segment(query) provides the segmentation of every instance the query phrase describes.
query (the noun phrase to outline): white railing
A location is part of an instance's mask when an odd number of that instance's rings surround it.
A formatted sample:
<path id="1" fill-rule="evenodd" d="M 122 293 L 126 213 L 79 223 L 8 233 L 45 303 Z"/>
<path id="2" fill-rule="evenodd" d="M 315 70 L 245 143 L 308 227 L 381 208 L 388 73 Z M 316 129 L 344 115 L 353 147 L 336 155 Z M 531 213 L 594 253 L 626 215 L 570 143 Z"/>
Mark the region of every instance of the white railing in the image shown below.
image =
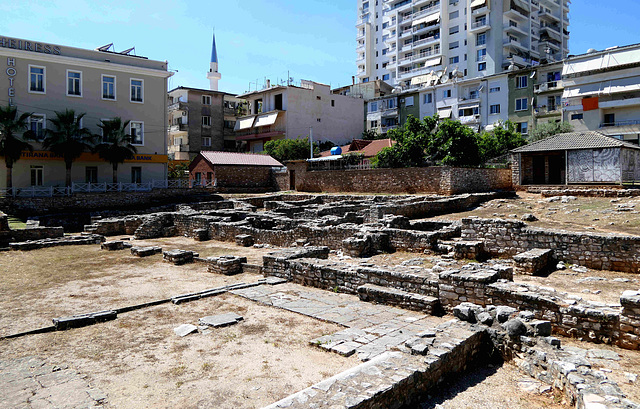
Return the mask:
<path id="1" fill-rule="evenodd" d="M 40 186 L 36 186 L 20 188 L 0 189 L 0 197 L 51 197 L 70 196 L 75 194 L 96 193 L 127 192 L 149 192 L 155 189 L 178 189 L 201 188 L 213 188 L 217 186 L 217 179 L 197 181 L 186 179 L 178 179 L 176 180 L 154 180 L 142 183 L 72 183 L 72 187 Z"/>

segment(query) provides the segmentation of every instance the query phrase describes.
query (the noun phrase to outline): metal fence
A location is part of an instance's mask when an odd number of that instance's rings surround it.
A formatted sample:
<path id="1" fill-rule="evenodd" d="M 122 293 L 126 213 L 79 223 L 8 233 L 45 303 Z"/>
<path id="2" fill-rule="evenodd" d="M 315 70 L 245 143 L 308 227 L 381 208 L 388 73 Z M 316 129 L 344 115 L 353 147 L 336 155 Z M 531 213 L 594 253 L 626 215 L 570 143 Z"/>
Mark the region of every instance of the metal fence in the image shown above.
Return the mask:
<path id="1" fill-rule="evenodd" d="M 173 180 L 157 180 L 141 183 L 72 183 L 72 187 L 40 186 L 35 186 L 23 188 L 18 188 L 0 189 L 0 197 L 52 197 L 71 196 L 75 194 L 94 193 L 127 192 L 149 192 L 155 189 L 178 189 L 201 188 L 212 188 L 217 186 L 217 180 L 204 180 L 200 181 L 185 179 L 177 179 Z"/>

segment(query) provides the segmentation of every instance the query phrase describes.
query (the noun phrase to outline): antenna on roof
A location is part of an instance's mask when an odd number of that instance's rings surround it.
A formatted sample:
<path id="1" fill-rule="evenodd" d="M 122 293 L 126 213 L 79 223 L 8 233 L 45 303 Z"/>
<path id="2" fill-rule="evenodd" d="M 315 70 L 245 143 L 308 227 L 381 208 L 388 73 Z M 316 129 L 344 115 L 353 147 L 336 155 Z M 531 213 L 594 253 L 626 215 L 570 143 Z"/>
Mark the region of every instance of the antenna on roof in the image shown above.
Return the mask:
<path id="1" fill-rule="evenodd" d="M 126 55 L 130 55 L 130 52 L 135 50 L 135 47 L 131 47 L 133 48 L 130 48 L 119 53 L 119 54 Z M 135 56 L 135 51 L 134 54 Z"/>
<path id="2" fill-rule="evenodd" d="M 99 47 L 94 50 L 98 51 L 102 51 L 105 52 L 109 50 L 113 45 L 113 43 L 109 43 L 109 44 Z"/>

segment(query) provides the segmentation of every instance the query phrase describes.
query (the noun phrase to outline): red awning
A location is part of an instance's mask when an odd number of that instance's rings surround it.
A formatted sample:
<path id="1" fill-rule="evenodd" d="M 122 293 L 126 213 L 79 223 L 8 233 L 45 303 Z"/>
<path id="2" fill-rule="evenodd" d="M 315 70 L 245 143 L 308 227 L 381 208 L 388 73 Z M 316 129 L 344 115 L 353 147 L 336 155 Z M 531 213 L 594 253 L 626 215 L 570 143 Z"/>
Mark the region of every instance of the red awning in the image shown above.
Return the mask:
<path id="1" fill-rule="evenodd" d="M 277 132 L 271 132 L 256 134 L 252 134 L 240 136 L 236 136 L 236 140 L 258 140 L 270 138 L 280 136 L 285 136 L 284 132 L 279 132 L 275 131 Z"/>

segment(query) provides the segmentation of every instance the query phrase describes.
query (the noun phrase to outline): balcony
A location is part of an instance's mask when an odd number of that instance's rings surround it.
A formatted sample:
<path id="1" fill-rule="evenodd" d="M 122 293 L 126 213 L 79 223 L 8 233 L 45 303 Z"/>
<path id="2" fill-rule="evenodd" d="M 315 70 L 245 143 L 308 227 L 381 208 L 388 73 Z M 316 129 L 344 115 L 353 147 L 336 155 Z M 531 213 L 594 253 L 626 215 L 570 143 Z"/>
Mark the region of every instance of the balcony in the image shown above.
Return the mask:
<path id="1" fill-rule="evenodd" d="M 365 44 L 360 44 L 356 47 L 356 51 L 359 52 L 364 52 L 365 50 Z"/>
<path id="2" fill-rule="evenodd" d="M 613 98 L 607 101 L 603 100 L 599 103 L 599 107 L 603 109 L 606 108 L 616 108 L 623 107 L 636 106 L 640 105 L 640 97 L 619 97 L 617 98 Z"/>
<path id="3" fill-rule="evenodd" d="M 440 3 L 429 8 L 412 14 L 412 19 L 416 19 L 420 17 L 435 13 L 435 12 L 440 11 Z"/>
<path id="4" fill-rule="evenodd" d="M 187 144 L 180 144 L 174 145 L 176 144 L 172 145 L 169 145 L 168 147 L 168 151 L 169 153 L 182 152 L 189 152 L 189 145 Z"/>
<path id="5" fill-rule="evenodd" d="M 184 132 L 188 131 L 188 124 L 174 124 L 176 125 L 172 125 L 169 129 L 169 132 Z"/>
<path id="6" fill-rule="evenodd" d="M 479 21 L 473 22 L 470 27 L 468 31 L 471 33 L 479 33 L 484 32 L 490 29 L 491 28 L 489 24 L 488 25 L 488 21 L 486 18 Z"/>
<path id="7" fill-rule="evenodd" d="M 605 122 L 601 123 L 599 127 L 601 128 L 623 126 L 636 125 L 640 125 L 640 120 L 624 120 L 626 121 L 610 122 Z"/>
<path id="8" fill-rule="evenodd" d="M 504 47 L 509 49 L 513 48 L 518 49 L 524 52 L 528 52 L 529 48 L 523 44 L 516 40 L 512 39 L 504 39 L 503 41 L 503 45 Z"/>
<path id="9" fill-rule="evenodd" d="M 539 117 L 543 117 L 561 115 L 562 111 L 561 106 L 557 105 L 546 106 L 545 104 L 545 106 L 537 107 L 534 108 L 534 116 Z"/>
<path id="10" fill-rule="evenodd" d="M 505 32 L 508 34 L 520 36 L 528 36 L 528 34 L 525 30 L 518 26 L 513 25 L 509 25 L 506 29 L 505 27 Z"/>
<path id="11" fill-rule="evenodd" d="M 370 16 L 368 13 L 366 16 L 362 17 L 357 20 L 356 26 L 360 26 L 365 24 L 370 23 Z"/>
<path id="12" fill-rule="evenodd" d="M 534 92 L 537 93 L 541 93 L 560 90 L 564 88 L 563 87 L 562 81 L 549 81 L 551 82 L 546 82 L 538 83 L 534 85 Z"/>
<path id="13" fill-rule="evenodd" d="M 472 16 L 478 16 L 486 14 L 488 14 L 489 10 L 487 6 L 483 6 L 472 10 L 471 13 Z"/>
<path id="14" fill-rule="evenodd" d="M 440 35 L 437 35 L 433 36 L 418 40 L 412 43 L 412 48 L 416 49 L 417 48 L 435 44 L 440 42 Z"/>
<path id="15" fill-rule="evenodd" d="M 560 18 L 556 16 L 549 12 L 541 10 L 538 14 L 539 19 L 554 22 L 560 22 Z"/>
<path id="16" fill-rule="evenodd" d="M 170 112 L 180 110 L 182 111 L 187 110 L 187 103 L 180 101 L 170 104 L 168 108 Z"/>
<path id="17" fill-rule="evenodd" d="M 525 11 L 518 8 L 511 8 L 504 13 L 504 15 L 512 19 L 518 20 L 529 19 L 529 13 Z"/>

